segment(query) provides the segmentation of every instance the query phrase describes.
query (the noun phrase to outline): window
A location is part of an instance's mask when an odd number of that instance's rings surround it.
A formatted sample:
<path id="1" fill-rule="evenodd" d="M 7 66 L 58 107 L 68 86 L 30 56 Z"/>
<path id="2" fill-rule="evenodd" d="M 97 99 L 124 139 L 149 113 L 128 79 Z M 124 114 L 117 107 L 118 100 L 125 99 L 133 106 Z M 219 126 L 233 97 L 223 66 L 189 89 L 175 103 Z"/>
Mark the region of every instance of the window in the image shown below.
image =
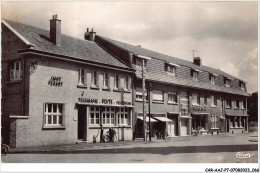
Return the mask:
<path id="1" fill-rule="evenodd" d="M 212 95 L 211 98 L 211 106 L 217 106 L 217 100 L 216 96 Z"/>
<path id="2" fill-rule="evenodd" d="M 140 58 L 136 58 L 136 65 L 140 66 L 141 68 L 143 64 L 143 60 L 144 61 L 144 65 L 146 68 L 146 60 Z"/>
<path id="3" fill-rule="evenodd" d="M 153 93 L 153 101 L 157 101 L 162 102 L 164 101 L 163 92 L 162 90 L 154 90 Z"/>
<path id="4" fill-rule="evenodd" d="M 207 105 L 207 95 L 205 93 L 204 98 L 204 105 Z"/>
<path id="5" fill-rule="evenodd" d="M 238 116 L 239 117 L 235 117 L 235 127 L 240 127 L 240 117 Z"/>
<path id="6" fill-rule="evenodd" d="M 213 75 L 212 74 L 210 78 L 211 84 L 215 84 L 215 76 Z"/>
<path id="7" fill-rule="evenodd" d="M 105 72 L 103 74 L 103 88 L 107 89 L 110 88 L 109 83 L 109 73 Z"/>
<path id="8" fill-rule="evenodd" d="M 91 125 L 99 125 L 100 123 L 100 108 L 95 106 L 91 106 L 90 109 L 90 121 L 89 121 Z"/>
<path id="9" fill-rule="evenodd" d="M 116 81 L 114 82 L 115 84 L 114 83 L 115 89 L 120 89 L 119 75 L 117 74 L 116 73 L 114 80 Z"/>
<path id="10" fill-rule="evenodd" d="M 241 88 L 241 90 L 245 90 L 245 83 L 241 82 L 240 86 Z"/>
<path id="11" fill-rule="evenodd" d="M 189 98 L 187 94 L 188 93 L 181 93 L 180 98 L 181 113 L 181 116 L 189 116 Z"/>
<path id="12" fill-rule="evenodd" d="M 79 69 L 79 71 L 78 75 L 79 73 L 78 78 L 78 84 L 81 85 L 86 85 L 86 81 L 88 80 L 85 80 L 85 75 L 86 77 L 84 69 Z"/>
<path id="13" fill-rule="evenodd" d="M 226 106 L 227 108 L 231 108 L 231 99 L 227 99 L 226 102 Z"/>
<path id="14" fill-rule="evenodd" d="M 226 87 L 230 87 L 231 83 L 231 80 L 226 78 L 225 77 L 224 82 Z"/>
<path id="15" fill-rule="evenodd" d="M 241 108 L 243 109 L 247 108 L 245 107 L 246 103 L 245 101 L 241 101 Z"/>
<path id="16" fill-rule="evenodd" d="M 102 113 L 103 120 L 103 124 L 110 125 L 114 125 L 115 123 L 115 108 L 113 107 L 105 107 L 107 108 L 103 108 L 105 109 Z"/>
<path id="17" fill-rule="evenodd" d="M 9 77 L 10 81 L 21 80 L 22 71 L 21 68 L 21 61 L 14 61 L 16 62 L 12 62 L 9 67 L 10 72 L 10 76 Z"/>
<path id="18" fill-rule="evenodd" d="M 212 117 L 211 115 L 211 129 L 215 129 L 218 128 L 217 120 L 217 116 L 213 115 Z"/>
<path id="19" fill-rule="evenodd" d="M 126 90 L 130 90 L 130 87 L 131 83 L 130 85 L 131 78 L 130 77 L 126 75 L 124 78 L 124 89 Z"/>
<path id="20" fill-rule="evenodd" d="M 119 110 L 117 114 L 118 116 L 118 124 L 121 125 L 130 125 L 130 120 L 128 114 L 128 108 L 119 108 Z"/>
<path id="21" fill-rule="evenodd" d="M 235 100 L 235 108 L 237 108 L 238 110 L 239 106 L 239 101 L 237 100 Z"/>
<path id="22" fill-rule="evenodd" d="M 142 101 L 143 99 L 143 95 L 142 88 L 136 88 L 136 100 L 138 101 Z M 148 100 L 147 91 L 146 89 L 145 94 L 145 100 Z"/>
<path id="23" fill-rule="evenodd" d="M 200 95 L 196 93 L 194 93 L 192 94 L 193 98 L 193 105 L 200 105 Z"/>
<path id="24" fill-rule="evenodd" d="M 176 67 L 172 65 L 168 64 L 165 64 L 165 70 L 167 73 L 167 74 L 175 76 L 176 74 Z"/>
<path id="25" fill-rule="evenodd" d="M 44 125 L 47 126 L 62 126 L 63 124 L 63 104 L 46 103 L 45 106 L 45 111 L 44 115 L 45 119 Z"/>
<path id="26" fill-rule="evenodd" d="M 169 93 L 168 96 L 168 103 L 175 103 L 173 104 L 177 103 L 177 94 L 175 93 Z"/>
<path id="27" fill-rule="evenodd" d="M 198 81 L 198 71 L 193 70 L 192 73 L 193 80 Z"/>
<path id="28" fill-rule="evenodd" d="M 91 85 L 94 87 L 98 87 L 98 78 L 97 71 L 92 71 L 91 81 Z"/>

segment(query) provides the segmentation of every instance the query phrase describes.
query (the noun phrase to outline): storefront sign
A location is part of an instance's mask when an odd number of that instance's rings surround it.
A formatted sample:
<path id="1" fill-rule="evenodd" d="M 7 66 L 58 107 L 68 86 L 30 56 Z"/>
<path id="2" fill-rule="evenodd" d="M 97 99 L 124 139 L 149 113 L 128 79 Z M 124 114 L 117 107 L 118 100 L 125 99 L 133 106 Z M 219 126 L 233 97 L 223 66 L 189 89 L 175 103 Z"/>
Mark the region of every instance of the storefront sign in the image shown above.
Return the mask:
<path id="1" fill-rule="evenodd" d="M 61 77 L 52 76 L 50 80 L 48 81 L 48 85 L 52 86 L 61 87 L 62 87 L 63 82 L 61 82 Z"/>
<path id="2" fill-rule="evenodd" d="M 112 99 L 100 99 L 84 98 L 78 98 L 78 102 L 85 103 L 97 104 L 112 105 L 129 105 L 133 104 L 131 102 L 123 101 L 116 101 Z"/>
<path id="3" fill-rule="evenodd" d="M 193 107 L 193 111 L 195 111 L 206 112 L 206 108 L 198 107 Z"/>

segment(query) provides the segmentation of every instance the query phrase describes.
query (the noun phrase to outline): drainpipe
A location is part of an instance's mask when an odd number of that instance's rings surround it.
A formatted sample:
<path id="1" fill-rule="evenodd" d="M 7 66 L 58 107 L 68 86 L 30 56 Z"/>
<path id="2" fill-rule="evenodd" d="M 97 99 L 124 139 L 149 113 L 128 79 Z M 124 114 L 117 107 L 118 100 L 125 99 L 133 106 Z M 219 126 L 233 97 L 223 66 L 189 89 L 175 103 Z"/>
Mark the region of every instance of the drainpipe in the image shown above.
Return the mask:
<path id="1" fill-rule="evenodd" d="M 142 86 L 143 102 L 143 140 L 146 141 L 146 121 L 145 106 L 145 101 L 146 103 L 145 98 L 145 78 L 144 73 L 145 63 L 145 59 L 143 59 L 142 62 Z"/>

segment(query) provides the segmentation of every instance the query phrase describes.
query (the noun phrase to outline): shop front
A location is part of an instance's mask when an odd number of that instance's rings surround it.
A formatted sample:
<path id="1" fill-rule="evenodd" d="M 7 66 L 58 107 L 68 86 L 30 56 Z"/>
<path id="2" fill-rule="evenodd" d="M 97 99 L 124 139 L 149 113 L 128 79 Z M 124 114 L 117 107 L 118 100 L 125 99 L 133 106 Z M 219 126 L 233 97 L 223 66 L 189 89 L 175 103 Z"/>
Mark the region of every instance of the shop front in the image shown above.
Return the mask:
<path id="1" fill-rule="evenodd" d="M 232 134 L 235 133 L 243 133 L 248 131 L 248 116 L 241 116 L 228 114 L 226 115 L 227 123 L 227 132 L 232 133 Z"/>
<path id="2" fill-rule="evenodd" d="M 207 134 L 208 130 L 208 123 L 209 115 L 211 114 L 207 113 L 207 109 L 202 107 L 194 107 L 193 106 L 191 115 L 192 117 L 192 131 L 193 133 L 202 134 Z"/>
<path id="3" fill-rule="evenodd" d="M 132 140 L 132 111 L 133 107 L 131 102 L 124 102 L 118 101 L 111 99 L 99 99 L 79 98 L 77 103 L 78 111 L 78 140 L 86 141 L 91 143 L 94 142 L 100 142 L 100 137 L 101 127 L 102 125 L 104 130 L 103 134 L 105 135 L 108 132 L 109 128 L 113 128 L 116 132 L 116 136 L 115 141 Z"/>

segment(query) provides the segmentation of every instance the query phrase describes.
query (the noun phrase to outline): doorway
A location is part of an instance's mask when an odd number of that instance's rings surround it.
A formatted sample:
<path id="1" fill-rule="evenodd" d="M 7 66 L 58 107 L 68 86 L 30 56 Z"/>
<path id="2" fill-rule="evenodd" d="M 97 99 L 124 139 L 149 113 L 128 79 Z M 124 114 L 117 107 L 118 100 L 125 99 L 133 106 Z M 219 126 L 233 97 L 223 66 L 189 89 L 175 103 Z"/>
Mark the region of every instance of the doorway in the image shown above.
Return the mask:
<path id="1" fill-rule="evenodd" d="M 79 106 L 78 109 L 78 139 L 81 140 L 86 140 L 87 138 L 87 124 L 86 121 L 87 123 L 86 119 L 87 121 L 86 116 L 86 106 Z"/>

